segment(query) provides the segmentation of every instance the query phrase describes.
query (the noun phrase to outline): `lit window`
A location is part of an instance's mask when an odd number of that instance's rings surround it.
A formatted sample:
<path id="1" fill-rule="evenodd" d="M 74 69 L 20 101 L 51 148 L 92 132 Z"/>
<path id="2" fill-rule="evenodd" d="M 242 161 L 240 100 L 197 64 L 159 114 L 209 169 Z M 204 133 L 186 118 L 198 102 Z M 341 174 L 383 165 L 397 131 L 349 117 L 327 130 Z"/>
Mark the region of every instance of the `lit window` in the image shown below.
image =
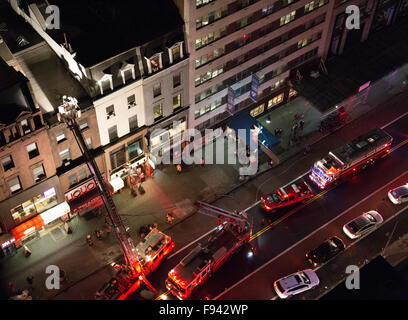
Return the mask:
<path id="1" fill-rule="evenodd" d="M 292 11 L 292 12 L 282 17 L 281 16 L 280 23 L 281 26 L 288 23 L 293 20 L 294 20 L 295 15 L 296 11 Z"/>
<path id="2" fill-rule="evenodd" d="M 56 140 L 58 144 L 66 140 L 66 137 L 64 132 L 63 131 L 57 134 L 56 135 Z"/>
<path id="3" fill-rule="evenodd" d="M 181 105 L 181 94 L 177 94 L 179 95 L 173 96 L 173 110 L 174 110 L 180 107 Z"/>
<path id="4" fill-rule="evenodd" d="M 3 167 L 4 171 L 7 171 L 15 167 L 13 160 L 11 156 L 12 155 L 10 155 L 6 157 L 1 160 Z"/>
<path id="5" fill-rule="evenodd" d="M 27 119 L 23 120 L 21 122 L 22 129 L 25 135 L 26 134 L 27 134 L 31 132 L 31 130 L 29 126 L 28 121 Z"/>
<path id="6" fill-rule="evenodd" d="M 163 116 L 163 110 L 162 106 L 163 106 L 161 102 L 160 104 L 158 104 L 153 107 L 154 119 L 155 120 L 156 120 Z"/>
<path id="7" fill-rule="evenodd" d="M 33 174 L 33 175 L 35 182 L 38 182 L 42 180 L 46 177 L 43 165 L 42 164 L 36 167 L 32 170 Z"/>
<path id="8" fill-rule="evenodd" d="M 8 181 L 8 183 L 10 190 L 12 194 L 17 192 L 21 190 L 22 189 L 19 178 L 18 176 Z"/>
<path id="9" fill-rule="evenodd" d="M 92 141 L 91 137 L 87 138 L 86 137 L 85 143 L 86 141 L 86 145 L 88 149 L 92 149 Z"/>
<path id="10" fill-rule="evenodd" d="M 255 108 L 250 111 L 250 115 L 253 117 L 255 117 L 264 112 L 264 104 L 263 104 L 259 105 L 259 106 Z"/>
<path id="11" fill-rule="evenodd" d="M 60 152 L 59 151 L 60 160 L 63 162 L 68 161 L 72 158 L 71 157 L 69 149 L 66 149 Z"/>
<path id="12" fill-rule="evenodd" d="M 282 102 L 284 97 L 284 93 L 283 93 L 276 96 L 272 99 L 268 101 L 268 109 L 269 109 L 278 104 Z"/>
<path id="13" fill-rule="evenodd" d="M 80 119 L 79 122 L 79 127 L 81 131 L 82 131 L 88 128 L 88 125 L 87 120 L 85 117 L 84 119 Z"/>
<path id="14" fill-rule="evenodd" d="M 28 145 L 26 148 L 27 151 L 29 156 L 29 159 L 33 159 L 35 157 L 39 155 L 39 153 L 36 143 L 31 143 L 33 144 Z"/>

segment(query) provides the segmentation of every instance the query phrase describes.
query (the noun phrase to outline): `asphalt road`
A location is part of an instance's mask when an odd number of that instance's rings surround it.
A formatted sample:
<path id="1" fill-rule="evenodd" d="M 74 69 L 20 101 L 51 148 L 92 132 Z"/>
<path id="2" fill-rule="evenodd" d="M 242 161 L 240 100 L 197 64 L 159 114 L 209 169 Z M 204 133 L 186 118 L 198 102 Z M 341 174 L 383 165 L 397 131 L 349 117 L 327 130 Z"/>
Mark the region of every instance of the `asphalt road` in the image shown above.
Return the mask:
<path id="1" fill-rule="evenodd" d="M 408 179 L 408 161 L 406 161 L 408 154 L 408 116 L 405 116 L 384 129 L 394 137 L 391 154 L 363 172 L 335 187 L 322 191 L 314 189 L 316 196 L 303 204 L 295 206 L 273 213 L 265 213 L 257 202 L 247 211 L 248 215 L 254 218 L 255 223 L 251 244 L 257 248 L 257 254 L 249 259 L 245 248 L 235 255 L 202 286 L 197 288 L 190 299 L 203 299 L 207 297 L 219 299 L 270 299 L 276 296 L 271 285 L 274 280 L 303 268 L 309 268 L 304 258 L 305 253 L 333 235 L 339 235 L 345 242 L 348 247 L 351 243 L 341 231 L 343 224 L 365 211 L 372 209 L 376 209 L 383 215 L 385 220 L 397 212 L 398 206 L 394 206 L 387 200 L 383 200 L 389 188 L 405 183 Z M 175 299 L 166 290 L 164 284 L 168 271 L 176 265 L 192 248 L 194 244 L 190 244 L 169 257 L 149 279 L 155 288 L 160 291 L 160 298 Z M 263 226 L 259 223 L 263 216 L 267 222 L 271 219 L 271 225 Z M 327 283 L 323 286 L 330 287 L 332 283 Z M 308 179 L 306 175 L 298 180 Z M 137 299 L 139 295 L 135 294 L 133 298 Z"/>

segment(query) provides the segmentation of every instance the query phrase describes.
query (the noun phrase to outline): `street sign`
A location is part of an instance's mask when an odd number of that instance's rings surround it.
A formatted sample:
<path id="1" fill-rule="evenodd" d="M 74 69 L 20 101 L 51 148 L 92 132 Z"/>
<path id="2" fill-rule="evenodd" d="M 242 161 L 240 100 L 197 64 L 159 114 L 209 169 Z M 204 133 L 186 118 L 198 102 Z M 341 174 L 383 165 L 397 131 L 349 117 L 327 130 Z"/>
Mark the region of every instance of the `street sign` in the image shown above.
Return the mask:
<path id="1" fill-rule="evenodd" d="M 250 98 L 255 102 L 256 102 L 258 93 L 259 82 L 259 78 L 254 74 L 252 76 L 251 87 L 250 94 Z"/>

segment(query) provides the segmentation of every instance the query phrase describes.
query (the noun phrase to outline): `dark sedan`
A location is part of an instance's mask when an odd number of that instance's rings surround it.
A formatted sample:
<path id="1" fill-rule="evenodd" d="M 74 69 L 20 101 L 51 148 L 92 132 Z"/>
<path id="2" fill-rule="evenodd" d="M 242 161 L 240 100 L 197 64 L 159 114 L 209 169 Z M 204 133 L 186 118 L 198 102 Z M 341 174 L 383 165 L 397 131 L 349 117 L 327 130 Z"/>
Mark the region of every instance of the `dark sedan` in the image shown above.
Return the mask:
<path id="1" fill-rule="evenodd" d="M 309 251 L 306 255 L 307 260 L 315 267 L 329 260 L 345 249 L 345 245 L 341 239 L 337 237 L 332 237 L 324 242 L 314 250 Z"/>

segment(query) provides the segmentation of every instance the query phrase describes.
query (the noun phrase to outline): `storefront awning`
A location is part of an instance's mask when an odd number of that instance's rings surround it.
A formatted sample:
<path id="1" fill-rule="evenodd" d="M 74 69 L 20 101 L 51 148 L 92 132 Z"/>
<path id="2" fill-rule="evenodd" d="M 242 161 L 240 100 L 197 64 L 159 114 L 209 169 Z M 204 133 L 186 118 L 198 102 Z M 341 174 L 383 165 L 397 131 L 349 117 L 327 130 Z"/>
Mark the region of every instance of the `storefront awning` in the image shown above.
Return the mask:
<path id="1" fill-rule="evenodd" d="M 39 229 L 44 226 L 44 222 L 41 216 L 39 215 L 23 223 L 11 230 L 11 232 L 14 236 L 15 240 L 17 240 L 25 236 L 34 231 Z"/>
<path id="2" fill-rule="evenodd" d="M 123 188 L 124 186 L 124 182 L 122 178 L 118 177 L 111 179 L 110 184 L 111 184 L 113 188 L 113 192 L 115 192 Z"/>
<path id="3" fill-rule="evenodd" d="M 246 113 L 239 113 L 227 120 L 227 125 L 237 133 L 240 139 L 244 141 L 245 143 L 249 144 L 251 137 L 251 131 L 254 125 L 261 129 L 258 136 L 258 141 L 259 145 L 262 145 L 267 148 L 270 149 L 279 143 L 279 139 L 277 138 L 263 126 L 254 118 L 250 114 Z M 238 131 L 238 129 L 245 129 L 244 133 Z M 262 153 L 261 149 L 259 153 Z"/>
<path id="4" fill-rule="evenodd" d="M 101 196 L 100 195 L 99 190 L 100 189 L 96 188 L 75 199 L 68 203 L 71 210 L 71 214 L 73 214 L 77 213 L 80 215 L 82 215 L 91 210 L 98 207 L 103 204 L 103 200 Z"/>
<path id="5" fill-rule="evenodd" d="M 70 208 L 67 202 L 64 202 L 48 210 L 41 214 L 41 216 L 43 220 L 45 225 L 69 213 L 70 212 Z"/>

